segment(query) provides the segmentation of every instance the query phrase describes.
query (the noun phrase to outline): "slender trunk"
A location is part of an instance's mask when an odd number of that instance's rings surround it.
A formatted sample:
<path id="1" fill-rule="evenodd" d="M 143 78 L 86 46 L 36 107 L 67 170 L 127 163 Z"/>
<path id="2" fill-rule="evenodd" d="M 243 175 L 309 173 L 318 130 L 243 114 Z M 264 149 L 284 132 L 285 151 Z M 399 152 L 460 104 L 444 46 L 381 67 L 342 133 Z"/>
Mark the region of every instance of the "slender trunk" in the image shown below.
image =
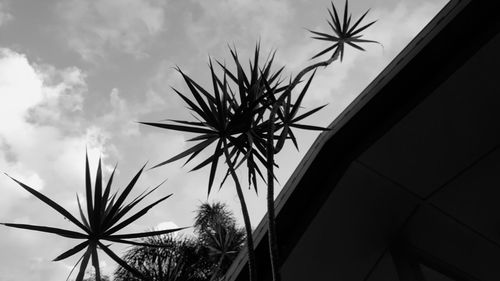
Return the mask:
<path id="1" fill-rule="evenodd" d="M 217 275 L 218 275 L 221 268 L 224 257 L 224 255 L 220 255 L 222 256 L 220 257 L 216 267 L 210 279 L 210 281 L 216 281 Z"/>
<path id="2" fill-rule="evenodd" d="M 281 279 L 279 265 L 279 256 L 278 241 L 277 237 L 275 220 L 274 199 L 274 150 L 273 137 L 275 129 L 274 127 L 275 115 L 279 105 L 277 102 L 273 107 L 270 114 L 270 126 L 268 134 L 267 145 L 267 166 L 268 182 L 267 197 L 268 231 L 269 249 L 271 264 L 272 276 L 274 281 L 280 281 Z"/>
<path id="3" fill-rule="evenodd" d="M 275 154 L 273 139 L 275 131 L 274 123 L 276 114 L 282 101 L 283 100 L 279 99 L 272 107 L 269 119 L 270 123 L 267 142 L 267 169 L 268 177 L 267 200 L 268 230 L 269 252 L 270 254 L 271 266 L 273 281 L 281 281 L 281 278 L 279 266 L 279 255 L 278 240 L 276 230 L 274 202 L 274 152 Z M 325 67 L 329 65 L 339 57 L 338 49 L 335 54 L 328 60 L 313 64 L 301 70 L 288 87 L 286 91 L 289 95 L 293 89 L 301 80 L 304 75 L 313 70 L 321 66 Z M 286 92 L 282 97 L 286 97 Z"/>
<path id="4" fill-rule="evenodd" d="M 101 281 L 101 277 L 100 270 L 99 262 L 97 250 L 97 244 L 94 244 L 92 248 L 92 263 L 95 270 L 95 281 Z M 90 243 L 94 243 L 96 242 L 92 242 Z"/>
<path id="5" fill-rule="evenodd" d="M 298 74 L 294 79 L 288 86 L 286 90 L 290 94 L 291 92 L 294 88 L 301 80 L 304 75 L 313 70 L 314 70 L 319 67 L 326 67 L 330 65 L 332 63 L 339 58 L 339 53 L 338 49 L 337 49 L 333 56 L 329 59 L 325 61 L 319 62 L 306 67 L 299 72 Z"/>
<path id="6" fill-rule="evenodd" d="M 251 281 L 255 280 L 257 271 L 256 268 L 254 246 L 252 232 L 251 224 L 248 211 L 240 183 L 235 172 L 233 163 L 231 161 L 227 145 L 227 142 L 224 138 L 224 152 L 230 173 L 234 181 L 237 193 L 241 206 L 245 227 L 246 233 L 246 237 L 248 256 L 249 276 L 249 280 Z"/>

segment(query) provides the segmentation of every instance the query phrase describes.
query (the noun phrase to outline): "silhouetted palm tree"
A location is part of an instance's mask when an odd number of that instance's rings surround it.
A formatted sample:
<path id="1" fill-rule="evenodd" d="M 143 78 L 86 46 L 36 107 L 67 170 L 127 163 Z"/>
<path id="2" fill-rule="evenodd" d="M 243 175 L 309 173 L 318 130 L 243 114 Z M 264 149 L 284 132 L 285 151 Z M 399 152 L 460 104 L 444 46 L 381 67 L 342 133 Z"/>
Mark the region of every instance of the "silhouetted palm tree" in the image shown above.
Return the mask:
<path id="1" fill-rule="evenodd" d="M 49 233 L 72 239 L 78 240 L 80 243 L 56 257 L 54 261 L 66 259 L 84 250 L 84 253 L 75 265 L 73 270 L 80 262 L 80 266 L 76 281 L 82 281 L 90 259 L 95 270 L 95 281 L 101 281 L 99 265 L 98 249 L 104 251 L 107 255 L 132 274 L 138 277 L 142 277 L 141 273 L 129 265 L 114 253 L 103 241 L 136 245 L 143 244 L 130 239 L 147 237 L 174 232 L 182 228 L 139 233 L 121 234 L 116 233 L 145 215 L 151 208 L 170 197 L 172 194 L 161 197 L 134 214 L 130 216 L 130 211 L 139 203 L 158 188 L 161 184 L 149 191 L 145 191 L 128 204 L 125 201 L 138 180 L 145 166 L 143 166 L 121 193 L 117 192 L 112 193 L 111 188 L 115 171 L 113 171 L 105 187 L 103 185 L 101 165 L 101 159 L 98 165 L 94 188 L 94 192 L 92 192 L 89 163 L 86 154 L 85 175 L 86 209 L 87 217 L 84 213 L 77 194 L 77 201 L 81 220 L 78 219 L 60 205 L 36 190 L 11 177 L 14 181 L 27 191 L 52 208 L 82 230 L 81 232 L 46 226 L 12 223 L 1 223 L 5 226 Z"/>
<path id="2" fill-rule="evenodd" d="M 246 74 L 235 50 L 230 49 L 236 71 L 231 71 L 223 64 L 218 62 L 224 74 L 218 75 L 210 62 L 210 69 L 213 87 L 212 91 L 206 90 L 178 69 L 185 81 L 193 98 L 188 98 L 179 91 L 173 89 L 187 104 L 197 121 L 174 120 L 158 123 L 142 123 L 150 126 L 198 134 L 188 141 L 200 142 L 185 151 L 155 166 L 161 166 L 188 156 L 187 163 L 212 144 L 216 144 L 215 151 L 192 170 L 196 170 L 211 164 L 211 169 L 208 184 L 208 194 L 212 186 L 219 158 L 223 156 L 228 167 L 227 175 L 233 178 L 241 205 L 247 237 L 248 261 L 250 272 L 250 281 L 254 280 L 255 272 L 255 257 L 250 222 L 246 205 L 239 181 L 235 170 L 245 162 L 248 169 L 249 185 L 253 185 L 257 192 L 257 174 L 265 181 L 261 171 L 262 166 L 267 170 L 267 200 L 270 256 L 273 280 L 280 281 L 277 239 L 274 208 L 274 170 L 275 164 L 274 155 L 280 152 L 286 140 L 291 139 L 296 147 L 297 143 L 292 129 L 325 130 L 324 128 L 297 123 L 320 110 L 323 106 L 318 107 L 299 115 L 298 110 L 313 78 L 314 72 L 296 98 L 292 99 L 292 93 L 305 76 L 320 67 L 326 67 L 338 59 L 342 61 L 346 45 L 364 51 L 359 43 L 378 43 L 375 41 L 362 39 L 362 32 L 374 23 L 362 24 L 367 12 L 354 22 L 346 0 L 343 17 L 340 17 L 333 3 L 331 5 L 329 25 L 332 30 L 331 34 L 314 31 L 315 39 L 333 43 L 312 58 L 317 58 L 331 51 L 330 59 L 311 64 L 303 69 L 287 84 L 283 85 L 280 77 L 283 67 L 274 73 L 271 69 L 274 53 L 259 67 L 259 44 L 255 49 L 254 58 L 250 60 L 250 69 Z"/>
<path id="3" fill-rule="evenodd" d="M 250 280 L 256 275 L 254 247 L 252 237 L 252 229 L 248 211 L 240 182 L 236 174 L 236 170 L 241 164 L 246 163 L 248 170 L 249 183 L 257 190 L 257 174 L 263 178 L 259 163 L 267 167 L 265 135 L 268 131 L 269 124 L 264 121 L 265 113 L 273 99 L 272 96 L 285 90 L 280 85 L 279 76 L 282 69 L 271 73 L 271 68 L 274 56 L 271 56 L 260 68 L 259 59 L 259 46 L 257 45 L 255 51 L 254 60 L 250 64 L 250 74 L 245 74 L 236 51 L 231 49 L 231 53 L 238 72 L 234 74 L 219 62 L 223 75 L 219 78 L 210 61 L 210 68 L 213 85 L 213 94 L 209 93 L 179 69 L 194 99 L 190 99 L 178 91 L 173 89 L 186 103 L 198 120 L 194 121 L 172 120 L 168 123 L 162 123 L 140 122 L 144 124 L 170 130 L 174 130 L 198 134 L 191 141 L 199 141 L 199 143 L 171 158 L 155 166 L 155 168 L 188 156 L 187 163 L 197 156 L 205 149 L 212 144 L 216 144 L 214 152 L 192 170 L 197 170 L 210 164 L 211 168 L 208 183 L 208 193 L 210 193 L 218 164 L 219 158 L 223 157 L 228 167 L 226 174 L 232 176 L 241 207 L 245 227 L 248 252 Z M 233 87 L 237 87 L 237 92 L 233 92 Z"/>
<path id="4" fill-rule="evenodd" d="M 218 203 L 203 203 L 198 208 L 194 226 L 200 242 L 202 246 L 207 248 L 211 260 L 214 264 L 211 274 L 210 280 L 221 280 L 242 247 L 245 239 L 245 230 L 236 226 L 236 221 L 233 215 L 224 203 L 216 202 Z"/>
<path id="5" fill-rule="evenodd" d="M 128 250 L 123 259 L 135 268 L 149 281 L 199 281 L 208 280 L 213 266 L 208 259 L 207 252 L 202 249 L 196 239 L 188 238 L 179 238 L 169 235 L 162 235 L 160 236 L 150 237 L 142 241 L 142 242 L 151 246 L 135 246 Z M 114 280 L 119 281 L 143 281 L 121 267 L 114 272 Z"/>

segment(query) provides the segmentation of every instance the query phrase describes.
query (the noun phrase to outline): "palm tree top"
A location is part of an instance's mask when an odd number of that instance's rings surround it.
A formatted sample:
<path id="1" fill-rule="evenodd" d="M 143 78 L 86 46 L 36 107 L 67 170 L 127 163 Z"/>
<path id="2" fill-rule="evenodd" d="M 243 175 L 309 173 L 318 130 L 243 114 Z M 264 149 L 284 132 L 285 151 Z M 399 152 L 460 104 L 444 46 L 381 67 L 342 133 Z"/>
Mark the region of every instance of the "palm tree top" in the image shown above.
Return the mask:
<path id="1" fill-rule="evenodd" d="M 158 122 L 138 122 L 142 124 L 172 130 L 195 134 L 188 142 L 198 142 L 182 152 L 154 166 L 156 168 L 187 157 L 186 164 L 192 160 L 211 145 L 215 143 L 215 150 L 206 158 L 201 160 L 191 171 L 197 170 L 210 165 L 210 171 L 207 195 L 211 192 L 219 160 L 224 155 L 224 150 L 228 148 L 234 170 L 246 163 L 248 174 L 248 183 L 257 191 L 257 177 L 266 182 L 262 172 L 262 168 L 276 163 L 268 163 L 267 154 L 267 141 L 271 124 L 269 118 L 269 113 L 274 104 L 279 104 L 278 115 L 274 123 L 276 134 L 270 137 L 279 141 L 276 153 L 280 150 L 286 139 L 292 139 L 296 147 L 298 147 L 292 128 L 312 130 L 325 130 L 321 127 L 299 124 L 297 123 L 321 109 L 321 106 L 303 114 L 298 114 L 301 103 L 313 77 L 312 75 L 296 99 L 292 103 L 291 94 L 292 90 L 289 83 L 283 83 L 281 77 L 284 67 L 273 70 L 275 51 L 270 52 L 264 63 L 260 62 L 260 46 L 257 42 L 253 57 L 250 61 L 248 72 L 243 68 L 236 49 L 229 48 L 236 70 L 232 71 L 220 61 L 216 61 L 222 70 L 222 74 L 217 73 L 210 58 L 209 66 L 212 83 L 211 91 L 204 88 L 197 83 L 179 68 L 177 70 L 184 80 L 192 96 L 192 99 L 174 88 L 174 92 L 187 104 L 195 121 L 169 119 Z M 221 187 L 230 172 L 227 171 L 221 185 Z"/>
<path id="2" fill-rule="evenodd" d="M 54 234 L 64 237 L 83 241 L 74 247 L 66 251 L 54 259 L 54 261 L 64 260 L 86 249 L 84 253 L 75 265 L 75 267 L 81 262 L 76 281 L 82 281 L 90 258 L 96 271 L 96 276 L 100 277 L 97 248 L 103 250 L 106 254 L 123 267 L 139 278 L 142 278 L 142 274 L 118 257 L 103 241 L 136 245 L 148 245 L 130 239 L 147 237 L 175 232 L 184 228 L 137 233 L 116 234 L 121 230 L 143 216 L 152 208 L 172 195 L 171 194 L 164 196 L 124 219 L 136 205 L 161 186 L 163 182 L 149 191 L 147 190 L 128 203 L 125 201 L 141 175 L 145 167 L 143 166 L 121 193 L 117 192 L 111 194 L 111 187 L 116 169 L 116 165 L 103 191 L 102 179 L 101 158 L 98 165 L 93 192 L 90 174 L 88 155 L 86 154 L 85 176 L 86 210 L 82 208 L 78 195 L 77 200 L 81 220 L 79 220 L 59 204 L 29 186 L 6 174 L 8 176 L 23 188 L 58 212 L 79 228 L 81 232 L 52 227 L 36 225 L 11 223 L 0 223 L 6 226 Z"/>
<path id="3" fill-rule="evenodd" d="M 177 89 L 172 89 L 187 105 L 197 121 L 175 120 L 168 120 L 161 122 L 139 122 L 139 123 L 166 129 L 196 134 L 189 142 L 199 142 L 184 151 L 154 166 L 153 169 L 188 156 L 187 163 L 212 144 L 216 144 L 214 152 L 208 157 L 195 166 L 192 170 L 197 170 L 210 164 L 210 173 L 208 185 L 208 194 L 210 193 L 214 180 L 219 158 L 223 155 L 225 145 L 229 150 L 236 167 L 245 161 L 249 169 L 249 179 L 256 187 L 256 174 L 263 176 L 256 162 L 267 163 L 265 156 L 265 144 L 257 134 L 264 131 L 261 127 L 265 112 L 272 96 L 284 91 L 287 86 L 281 86 L 280 75 L 283 67 L 272 73 L 272 67 L 274 59 L 274 52 L 270 54 L 263 64 L 259 64 L 260 60 L 260 46 L 256 44 L 253 60 L 250 64 L 249 74 L 245 72 L 235 49 L 230 49 L 231 55 L 236 66 L 236 71 L 232 72 L 223 63 L 216 61 L 222 70 L 222 75 L 217 73 L 210 58 L 209 65 L 212 81 L 212 91 L 206 90 L 187 75 L 180 68 L 176 68 L 183 78 L 193 98 L 187 97 Z"/>
<path id="4" fill-rule="evenodd" d="M 340 60 L 343 60 L 345 45 L 346 44 L 359 50 L 364 51 L 366 50 L 356 43 L 380 43 L 372 40 L 363 39 L 360 33 L 375 23 L 377 21 L 372 21 L 364 25 L 361 23 L 370 10 L 368 10 L 357 20 L 353 23 L 351 22 L 352 18 L 352 14 L 349 13 L 348 4 L 348 0 L 346 0 L 344 10 L 343 16 L 341 19 L 334 4 L 331 1 L 331 9 L 327 9 L 331 20 L 326 21 L 334 33 L 332 34 L 325 33 L 309 30 L 310 32 L 316 35 L 316 36 L 311 37 L 315 39 L 333 42 L 331 46 L 321 51 L 312 57 L 312 59 L 316 58 L 325 54 L 328 52 L 333 51 L 331 59 L 340 54 Z"/>

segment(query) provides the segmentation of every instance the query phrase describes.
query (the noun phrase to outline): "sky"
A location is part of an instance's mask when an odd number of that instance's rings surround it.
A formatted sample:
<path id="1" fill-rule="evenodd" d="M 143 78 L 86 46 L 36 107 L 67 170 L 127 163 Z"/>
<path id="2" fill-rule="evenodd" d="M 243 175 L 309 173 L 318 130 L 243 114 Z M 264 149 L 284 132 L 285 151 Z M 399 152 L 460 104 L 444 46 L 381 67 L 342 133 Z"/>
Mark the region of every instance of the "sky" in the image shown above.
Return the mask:
<path id="1" fill-rule="evenodd" d="M 171 86 L 188 95 L 188 89 L 173 67 L 178 66 L 195 80 L 209 88 L 208 56 L 230 63 L 228 45 L 235 45 L 243 62 L 251 56 L 256 42 L 260 39 L 263 54 L 277 49 L 276 66 L 285 66 L 285 76 L 295 74 L 310 63 L 313 55 L 326 47 L 325 43 L 311 39 L 307 29 L 329 32 L 326 22 L 330 1 L 282 0 L 46 0 L 0 0 L 0 169 L 48 196 L 77 215 L 76 194 L 84 195 L 85 151 L 87 147 L 93 177 L 97 166 L 98 157 L 102 157 L 105 179 L 117 162 L 118 166 L 114 189 L 123 188 L 146 161 L 150 167 L 169 158 L 191 145 L 185 142 L 191 135 L 139 125 L 136 121 L 153 121 L 191 118 L 184 104 L 172 91 Z M 367 20 L 379 20 L 365 32 L 365 38 L 379 41 L 381 45 L 365 45 L 367 51 L 347 50 L 342 63 L 336 62 L 327 68 L 318 70 L 303 104 L 307 108 L 328 104 L 323 110 L 308 119 L 306 123 L 327 126 L 376 76 L 410 41 L 448 1 L 442 0 L 353 0 L 349 3 L 354 14 L 358 15 L 370 8 Z M 139 221 L 128 227 L 126 232 L 141 231 L 157 228 L 192 226 L 195 208 L 207 199 L 208 169 L 190 172 L 191 165 L 183 166 L 181 161 L 145 172 L 136 186 L 137 193 L 168 179 L 148 202 L 158 196 L 174 193 L 171 197 L 153 209 Z M 0 281 L 30 280 L 37 281 L 64 280 L 79 256 L 58 263 L 50 261 L 76 243 L 54 235 L 2 227 L 0 233 Z M 0 178 L 0 222 L 40 224 L 73 229 L 69 222 L 2 174 Z M 318 134 L 301 132 L 298 136 L 300 151 L 287 146 L 276 159 L 279 166 L 277 193 L 297 166 Z M 241 222 L 241 217 L 238 200 L 232 184 L 229 180 L 220 190 L 214 189 L 207 200 L 226 202 Z M 251 215 L 252 224 L 255 228 L 265 213 L 265 192 L 263 188 L 258 195 L 250 189 L 245 192 Z M 101 260 L 102 271 L 110 275 L 116 266 L 110 259 Z M 124 247 L 112 247 L 121 254 Z M 341 8 L 345 2 L 334 0 Z M 187 229 L 183 235 L 189 235 L 193 230 Z"/>

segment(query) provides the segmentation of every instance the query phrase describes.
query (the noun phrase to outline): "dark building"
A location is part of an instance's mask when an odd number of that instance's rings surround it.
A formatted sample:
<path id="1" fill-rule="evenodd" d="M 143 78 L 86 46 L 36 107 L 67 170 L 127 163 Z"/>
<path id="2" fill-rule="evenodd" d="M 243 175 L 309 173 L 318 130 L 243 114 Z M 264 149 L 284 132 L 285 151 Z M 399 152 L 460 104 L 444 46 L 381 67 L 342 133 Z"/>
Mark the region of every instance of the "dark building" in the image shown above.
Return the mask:
<path id="1" fill-rule="evenodd" d="M 463 281 L 500 281 L 500 8 L 497 0 L 452 0 L 331 125 L 331 131 L 322 134 L 313 145 L 276 200 L 278 233 L 280 242 L 282 280 L 395 281 Z M 260 275 L 257 280 L 270 280 L 267 245 L 266 222 L 262 221 L 254 233 Z M 249 280 L 245 253 L 241 253 L 228 272 L 228 280 Z"/>

